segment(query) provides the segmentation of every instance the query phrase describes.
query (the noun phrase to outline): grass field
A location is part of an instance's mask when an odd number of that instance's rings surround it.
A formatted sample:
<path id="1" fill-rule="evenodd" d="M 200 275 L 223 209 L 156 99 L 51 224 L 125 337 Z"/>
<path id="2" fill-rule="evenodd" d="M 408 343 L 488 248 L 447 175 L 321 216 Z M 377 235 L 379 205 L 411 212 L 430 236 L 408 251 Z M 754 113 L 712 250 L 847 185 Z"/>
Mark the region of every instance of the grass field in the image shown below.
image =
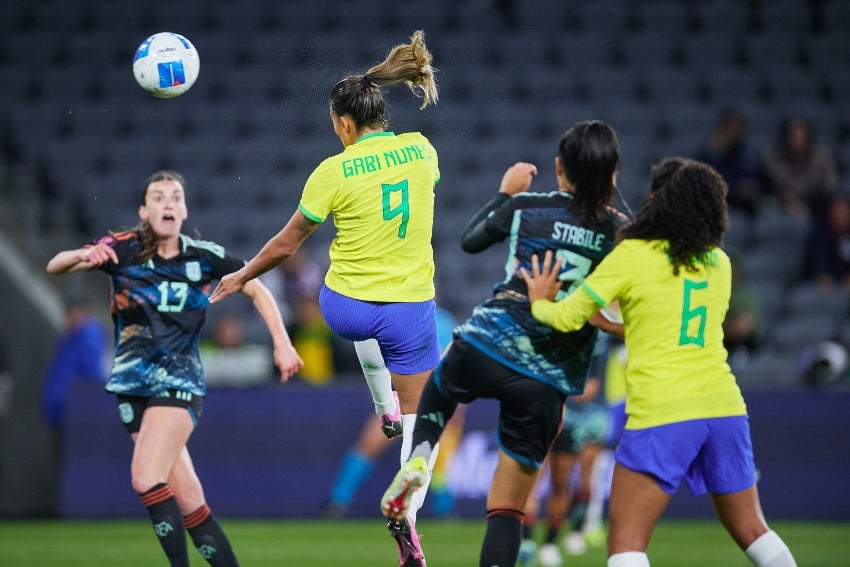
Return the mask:
<path id="1" fill-rule="evenodd" d="M 288 566 L 310 566 L 393 567 L 397 565 L 395 548 L 380 519 L 370 520 L 317 521 L 223 520 L 243 567 Z M 166 564 L 148 523 L 134 520 L 106 521 L 0 521 L 0 567 L 153 566 Z M 669 520 L 659 524 L 649 551 L 653 567 L 743 567 L 750 564 L 717 522 Z M 850 523 L 781 522 L 771 524 L 791 547 L 801 567 L 837 567 L 850 565 Z M 484 521 L 433 521 L 422 519 L 419 527 L 429 567 L 476 567 L 484 526 Z M 565 567 L 605 566 L 605 554 L 603 549 L 591 549 L 584 556 L 566 558 Z M 193 549 L 192 566 L 203 566 L 207 563 Z"/>

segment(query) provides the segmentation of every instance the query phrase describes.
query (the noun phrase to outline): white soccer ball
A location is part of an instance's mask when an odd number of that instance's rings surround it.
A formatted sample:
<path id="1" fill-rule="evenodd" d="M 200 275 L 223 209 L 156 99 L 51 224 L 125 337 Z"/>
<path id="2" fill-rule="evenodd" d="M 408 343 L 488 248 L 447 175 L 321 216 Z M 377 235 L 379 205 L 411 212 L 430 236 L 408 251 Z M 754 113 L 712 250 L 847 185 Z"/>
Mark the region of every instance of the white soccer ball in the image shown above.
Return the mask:
<path id="1" fill-rule="evenodd" d="M 149 37 L 137 48 L 133 62 L 133 71 L 137 82 L 145 91 L 159 98 L 172 98 L 187 92 L 195 82 L 199 73 L 200 63 L 197 51 L 190 41 L 181 35 L 169 32 L 160 32 Z"/>

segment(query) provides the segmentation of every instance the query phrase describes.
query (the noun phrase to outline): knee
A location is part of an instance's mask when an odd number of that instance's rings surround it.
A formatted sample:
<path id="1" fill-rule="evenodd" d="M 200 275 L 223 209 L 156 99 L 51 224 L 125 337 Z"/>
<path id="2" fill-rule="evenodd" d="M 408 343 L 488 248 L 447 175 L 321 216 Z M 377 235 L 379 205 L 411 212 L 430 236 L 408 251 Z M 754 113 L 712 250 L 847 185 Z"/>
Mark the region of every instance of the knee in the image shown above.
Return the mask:
<path id="1" fill-rule="evenodd" d="M 181 484 L 173 487 L 175 493 L 175 497 L 177 501 L 182 513 L 186 515 L 195 511 L 201 507 L 206 503 L 202 488 L 199 483 L 196 485 L 191 484 L 189 485 Z"/>
<path id="2" fill-rule="evenodd" d="M 160 474 L 152 467 L 148 466 L 144 463 L 134 461 L 131 466 L 131 484 L 133 488 L 137 493 L 141 494 L 146 492 L 158 484 L 167 482 L 167 475 Z"/>
<path id="3" fill-rule="evenodd" d="M 742 550 L 746 550 L 759 538 L 769 531 L 768 525 L 758 519 L 733 526 L 729 530 L 731 536 Z"/>

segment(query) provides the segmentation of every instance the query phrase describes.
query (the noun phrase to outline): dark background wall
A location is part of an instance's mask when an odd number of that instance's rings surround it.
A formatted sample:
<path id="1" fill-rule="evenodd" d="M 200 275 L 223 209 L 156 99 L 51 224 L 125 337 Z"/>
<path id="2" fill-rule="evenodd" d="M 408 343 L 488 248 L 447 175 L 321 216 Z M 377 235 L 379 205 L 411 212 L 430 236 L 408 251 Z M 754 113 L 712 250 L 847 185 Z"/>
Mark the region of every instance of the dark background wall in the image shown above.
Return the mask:
<path id="1" fill-rule="evenodd" d="M 361 384 L 318 389 L 295 385 L 213 390 L 207 400 L 203 420 L 188 445 L 211 505 L 219 515 L 259 517 L 308 517 L 317 515 L 324 503 L 337 466 L 371 408 L 368 392 Z M 850 493 L 845 489 L 850 466 L 850 392 L 817 393 L 802 390 L 782 393 L 749 393 L 747 399 L 764 509 L 769 518 L 850 519 Z M 61 478 L 61 513 L 68 517 L 141 516 L 145 513 L 129 484 L 130 443 L 118 420 L 115 399 L 93 387 L 74 391 Z M 477 518 L 484 512 L 484 498 L 494 467 L 497 406 L 485 400 L 468 406 L 465 435 L 468 442 L 462 444 L 449 482 L 463 492 L 458 496 L 457 513 Z M 350 515 L 374 517 L 382 493 L 398 466 L 398 444 L 394 444 L 382 459 L 352 505 Z M 684 488 L 674 499 L 668 511 L 669 517 L 701 517 L 713 514 L 709 498 L 693 498 Z M 427 502 L 422 516 L 430 513 Z"/>

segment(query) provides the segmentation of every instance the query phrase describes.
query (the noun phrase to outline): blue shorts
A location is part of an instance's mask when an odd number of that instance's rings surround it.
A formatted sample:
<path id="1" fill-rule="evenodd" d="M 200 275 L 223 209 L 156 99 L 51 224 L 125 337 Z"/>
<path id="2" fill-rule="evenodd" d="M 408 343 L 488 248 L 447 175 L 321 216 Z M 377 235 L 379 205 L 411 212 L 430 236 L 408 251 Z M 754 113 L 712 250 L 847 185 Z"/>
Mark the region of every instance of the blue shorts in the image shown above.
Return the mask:
<path id="1" fill-rule="evenodd" d="M 747 415 L 692 420 L 635 430 L 628 429 L 624 431 L 615 455 L 617 462 L 628 469 L 653 476 L 661 488 L 670 495 L 675 494 L 682 480 L 686 482 L 691 493 L 698 496 L 709 492 L 713 494 L 729 494 L 750 488 L 757 480 Z"/>
<path id="2" fill-rule="evenodd" d="M 439 361 L 440 355 L 436 323 L 436 307 L 433 299 L 423 302 L 399 303 L 380 303 L 357 300 L 338 293 L 323 285 L 318 296 L 322 313 L 329 327 L 342 338 L 353 341 L 361 341 L 373 338 L 378 341 L 387 369 L 398 374 L 414 374 L 433 370 Z"/>

